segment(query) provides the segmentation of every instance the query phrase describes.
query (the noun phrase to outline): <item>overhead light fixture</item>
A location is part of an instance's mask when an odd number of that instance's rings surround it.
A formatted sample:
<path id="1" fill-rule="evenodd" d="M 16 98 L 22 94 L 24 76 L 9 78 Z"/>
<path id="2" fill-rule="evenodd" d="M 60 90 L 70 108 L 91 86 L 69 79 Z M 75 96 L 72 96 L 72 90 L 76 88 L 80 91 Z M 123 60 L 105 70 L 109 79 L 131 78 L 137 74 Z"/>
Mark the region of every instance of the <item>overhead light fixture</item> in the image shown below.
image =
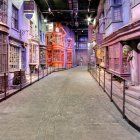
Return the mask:
<path id="1" fill-rule="evenodd" d="M 49 12 L 51 12 L 50 6 L 48 9 Z"/>
<path id="2" fill-rule="evenodd" d="M 91 20 L 91 17 L 88 17 L 87 20 L 89 22 L 91 22 L 92 18 Z"/>
<path id="3" fill-rule="evenodd" d="M 47 19 L 44 19 L 44 23 L 47 23 Z"/>

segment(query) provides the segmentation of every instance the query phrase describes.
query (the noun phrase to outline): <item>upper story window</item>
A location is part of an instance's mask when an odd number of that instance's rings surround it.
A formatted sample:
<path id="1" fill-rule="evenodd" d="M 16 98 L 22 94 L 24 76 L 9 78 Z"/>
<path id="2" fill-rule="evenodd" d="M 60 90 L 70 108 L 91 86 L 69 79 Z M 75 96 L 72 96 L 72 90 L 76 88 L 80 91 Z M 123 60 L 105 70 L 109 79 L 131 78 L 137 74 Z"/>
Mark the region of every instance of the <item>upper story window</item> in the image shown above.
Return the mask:
<path id="1" fill-rule="evenodd" d="M 116 5 L 121 4 L 121 0 L 113 0 L 113 4 Z"/>
<path id="2" fill-rule="evenodd" d="M 18 10 L 13 4 L 12 6 L 12 28 L 17 29 L 18 29 Z"/>
<path id="3" fill-rule="evenodd" d="M 113 12 L 114 17 L 113 15 L 113 21 L 121 21 L 122 20 L 121 7 L 114 7 Z"/>
<path id="4" fill-rule="evenodd" d="M 8 4 L 8 0 L 0 0 L 0 22 L 7 24 L 7 16 Z"/>

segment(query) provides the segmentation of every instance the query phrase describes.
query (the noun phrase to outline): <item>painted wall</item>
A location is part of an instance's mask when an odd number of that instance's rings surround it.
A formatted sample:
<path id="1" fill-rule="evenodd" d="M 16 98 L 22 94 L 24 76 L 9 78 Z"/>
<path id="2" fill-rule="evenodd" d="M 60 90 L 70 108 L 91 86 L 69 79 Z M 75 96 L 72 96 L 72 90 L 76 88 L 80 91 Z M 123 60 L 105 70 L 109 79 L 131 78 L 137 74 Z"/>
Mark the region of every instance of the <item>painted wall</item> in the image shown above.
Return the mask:
<path id="1" fill-rule="evenodd" d="M 116 31 L 123 26 L 123 23 L 122 22 L 118 22 L 116 23 L 111 23 L 110 26 L 108 26 L 105 30 L 105 36 L 107 36 Z"/>
<path id="2" fill-rule="evenodd" d="M 83 65 L 85 65 L 85 67 L 88 63 L 88 50 L 84 50 L 80 49 L 82 50 L 78 49 L 80 50 L 76 50 L 77 61 L 77 65 L 80 65 L 80 59 L 82 56 L 83 60 Z"/>
<path id="3" fill-rule="evenodd" d="M 122 0 L 122 14 L 123 22 L 123 26 L 129 23 L 131 19 L 131 4 L 130 0 Z"/>
<path id="4" fill-rule="evenodd" d="M 138 5 L 134 5 L 133 2 L 135 1 L 132 1 L 132 7 L 131 5 L 132 10 L 131 8 L 132 14 L 132 20 L 130 21 L 134 22 L 138 20 L 140 20 L 140 16 L 137 15 L 140 15 L 140 0 L 138 0 L 139 4 Z"/>

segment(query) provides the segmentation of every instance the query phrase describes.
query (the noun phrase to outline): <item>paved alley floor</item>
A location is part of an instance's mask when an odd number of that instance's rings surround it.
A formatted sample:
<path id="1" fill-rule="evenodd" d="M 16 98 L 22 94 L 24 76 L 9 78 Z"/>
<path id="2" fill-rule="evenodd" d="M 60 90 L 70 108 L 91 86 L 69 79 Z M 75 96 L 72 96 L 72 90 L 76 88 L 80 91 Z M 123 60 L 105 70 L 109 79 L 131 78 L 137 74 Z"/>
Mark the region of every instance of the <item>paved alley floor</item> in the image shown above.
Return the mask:
<path id="1" fill-rule="evenodd" d="M 140 133 L 134 129 L 124 120 L 123 120 L 121 115 L 116 108 L 110 101 L 108 97 L 98 85 L 94 79 L 90 75 L 85 68 L 78 67 L 70 70 L 58 72 L 52 74 L 29 87 L 13 96 L 5 101 L 0 103 L 0 140 L 140 140 Z"/>

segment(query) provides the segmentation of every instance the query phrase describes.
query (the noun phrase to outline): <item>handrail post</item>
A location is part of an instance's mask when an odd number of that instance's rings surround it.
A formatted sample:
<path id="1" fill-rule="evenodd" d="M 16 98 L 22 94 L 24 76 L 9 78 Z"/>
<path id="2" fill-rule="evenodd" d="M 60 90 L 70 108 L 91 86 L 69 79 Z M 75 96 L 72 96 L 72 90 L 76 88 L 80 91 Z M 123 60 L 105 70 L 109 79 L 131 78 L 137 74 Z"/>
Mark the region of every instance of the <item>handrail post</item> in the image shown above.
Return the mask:
<path id="1" fill-rule="evenodd" d="M 110 95 L 111 103 L 113 101 L 112 98 L 112 90 L 113 78 L 113 74 L 111 72 L 111 84 Z"/>
<path id="2" fill-rule="evenodd" d="M 97 82 L 97 65 L 95 68 L 96 78 L 95 78 Z"/>
<path id="3" fill-rule="evenodd" d="M 32 84 L 32 73 L 30 69 L 30 84 Z"/>
<path id="4" fill-rule="evenodd" d="M 39 80 L 39 65 L 38 67 L 38 82 Z"/>
<path id="5" fill-rule="evenodd" d="M 104 69 L 104 93 L 105 91 L 105 67 Z"/>
<path id="6" fill-rule="evenodd" d="M 99 67 L 99 86 L 100 84 L 100 65 Z"/>
<path id="7" fill-rule="evenodd" d="M 123 118 L 127 117 L 125 115 L 125 80 L 123 80 Z"/>
<path id="8" fill-rule="evenodd" d="M 20 68 L 20 91 L 22 88 L 22 72 Z"/>
<path id="9" fill-rule="evenodd" d="M 44 66 L 43 68 L 43 78 L 44 76 Z"/>
<path id="10" fill-rule="evenodd" d="M 48 64 L 47 66 L 47 76 L 48 74 Z"/>
<path id="11" fill-rule="evenodd" d="M 7 90 L 7 82 L 6 73 L 4 73 L 4 98 L 6 98 L 7 94 L 6 96 Z"/>

